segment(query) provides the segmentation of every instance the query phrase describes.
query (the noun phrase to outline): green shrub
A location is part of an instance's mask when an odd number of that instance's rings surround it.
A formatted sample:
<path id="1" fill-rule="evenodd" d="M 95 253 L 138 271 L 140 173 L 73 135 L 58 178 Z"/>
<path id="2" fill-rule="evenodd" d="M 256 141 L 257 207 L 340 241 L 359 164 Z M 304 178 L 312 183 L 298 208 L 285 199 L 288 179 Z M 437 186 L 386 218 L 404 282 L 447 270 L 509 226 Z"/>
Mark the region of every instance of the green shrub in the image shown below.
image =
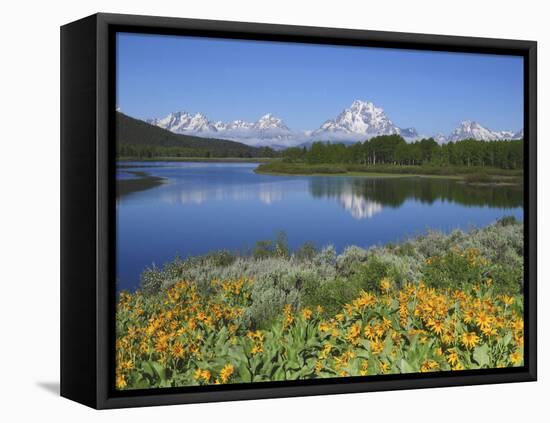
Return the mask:
<path id="1" fill-rule="evenodd" d="M 162 269 L 158 269 L 154 264 L 153 266 L 146 268 L 142 273 L 140 277 L 140 289 L 149 294 L 159 291 L 166 280 L 166 276 L 163 274 Z"/>
<path id="2" fill-rule="evenodd" d="M 313 243 L 308 241 L 302 245 L 295 251 L 293 255 L 297 260 L 304 261 L 312 261 L 316 255 L 317 255 L 318 251 Z"/>
<path id="3" fill-rule="evenodd" d="M 368 251 L 362 248 L 355 246 L 349 246 L 344 250 L 342 254 L 338 255 L 336 259 L 336 266 L 339 275 L 346 277 L 353 275 L 360 271 L 360 267 L 365 263 L 368 257 Z"/>
<path id="4" fill-rule="evenodd" d="M 226 250 L 220 250 L 222 251 L 217 251 L 210 253 L 205 256 L 205 259 L 210 261 L 211 265 L 216 266 L 220 266 L 224 267 L 229 265 L 233 263 L 236 259 L 237 255 L 230 252 Z"/>
<path id="5" fill-rule="evenodd" d="M 393 279 L 394 274 L 393 269 L 388 263 L 381 260 L 375 256 L 371 256 L 369 259 L 361 269 L 354 277 L 362 287 L 365 290 L 379 292 L 379 283 L 381 279 L 389 277 L 389 278 Z"/>
<path id="6" fill-rule="evenodd" d="M 270 326 L 274 319 L 280 315 L 285 305 L 288 304 L 296 308 L 300 305 L 301 293 L 300 291 L 304 283 L 310 276 L 300 271 L 286 272 L 284 268 L 274 272 L 264 274 L 257 278 L 252 286 L 251 299 L 251 305 L 247 310 L 247 319 L 251 327 L 256 328 L 265 328 Z"/>
<path id="7" fill-rule="evenodd" d="M 497 221 L 495 224 L 497 226 L 506 226 L 515 225 L 519 224 L 518 220 L 514 217 L 516 216 L 505 216 L 498 220 Z"/>
<path id="8" fill-rule="evenodd" d="M 275 240 L 263 240 L 257 241 L 256 245 L 252 252 L 253 257 L 258 260 L 264 259 L 270 257 L 275 257 L 288 258 L 290 255 L 290 250 L 288 244 L 288 239 L 286 233 L 283 231 L 279 231 Z"/>
<path id="9" fill-rule="evenodd" d="M 479 250 L 474 249 L 460 250 L 454 248 L 438 256 L 432 257 L 427 259 L 423 272 L 424 280 L 428 286 L 443 288 L 458 289 L 462 290 L 469 286 L 480 283 L 487 276 L 489 268 L 487 260 L 479 255 Z"/>
<path id="10" fill-rule="evenodd" d="M 259 260 L 275 256 L 274 249 L 274 245 L 273 241 L 269 240 L 261 240 L 257 241 L 252 253 L 253 258 Z"/>
<path id="11" fill-rule="evenodd" d="M 349 302 L 358 296 L 362 288 L 362 285 L 359 279 L 351 280 L 339 278 L 326 282 L 321 285 L 312 280 L 308 280 L 302 291 L 302 302 L 303 306 L 313 308 L 320 305 L 328 315 L 333 314 L 339 311 L 343 305 Z"/>

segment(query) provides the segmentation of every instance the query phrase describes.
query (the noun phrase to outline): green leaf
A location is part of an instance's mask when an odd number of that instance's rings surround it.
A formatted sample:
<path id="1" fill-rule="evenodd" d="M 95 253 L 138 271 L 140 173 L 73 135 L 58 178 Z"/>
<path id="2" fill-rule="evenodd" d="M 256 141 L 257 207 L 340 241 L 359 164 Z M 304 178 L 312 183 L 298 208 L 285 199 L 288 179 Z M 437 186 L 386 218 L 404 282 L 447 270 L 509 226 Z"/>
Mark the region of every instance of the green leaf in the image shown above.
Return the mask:
<path id="1" fill-rule="evenodd" d="M 285 372 L 283 368 L 284 367 L 279 367 L 273 374 L 270 379 L 271 380 L 285 380 Z"/>
<path id="2" fill-rule="evenodd" d="M 513 335 L 512 332 L 508 332 L 501 341 L 503 346 L 507 346 L 511 343 Z"/>
<path id="3" fill-rule="evenodd" d="M 145 374 L 151 378 L 154 378 L 155 374 L 155 372 L 153 368 L 150 363 L 151 362 L 145 361 L 143 362 L 142 363 L 142 369 Z"/>
<path id="4" fill-rule="evenodd" d="M 399 369 L 401 372 L 402 373 L 413 373 L 417 371 L 404 359 L 401 359 L 399 363 Z"/>
<path id="5" fill-rule="evenodd" d="M 161 381 L 166 381 L 167 378 L 166 373 L 166 369 L 160 363 L 156 362 L 152 361 L 154 362 L 150 362 L 150 364 L 154 370 L 154 371 Z"/>
<path id="6" fill-rule="evenodd" d="M 480 367 L 489 367 L 490 363 L 489 350 L 488 344 L 484 344 L 480 346 L 479 346 L 474 349 L 473 356 L 474 360 L 478 363 Z"/>
<path id="7" fill-rule="evenodd" d="M 239 366 L 238 367 L 238 372 L 241 379 L 245 382 L 252 382 L 252 374 L 249 369 L 246 363 L 247 362 L 241 362 Z"/>

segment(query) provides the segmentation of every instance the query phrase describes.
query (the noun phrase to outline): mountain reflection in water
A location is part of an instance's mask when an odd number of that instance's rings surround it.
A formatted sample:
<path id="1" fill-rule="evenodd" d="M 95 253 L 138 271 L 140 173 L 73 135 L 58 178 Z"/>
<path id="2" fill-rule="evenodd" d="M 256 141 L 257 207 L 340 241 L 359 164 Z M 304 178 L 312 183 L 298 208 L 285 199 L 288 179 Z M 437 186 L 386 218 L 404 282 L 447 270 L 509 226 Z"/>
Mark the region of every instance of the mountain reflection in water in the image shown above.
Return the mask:
<path id="1" fill-rule="evenodd" d="M 520 185 L 487 185 L 479 186 L 469 185 L 459 180 L 423 177 L 363 178 L 333 177 L 317 177 L 311 178 L 309 187 L 311 195 L 318 198 L 331 198 L 336 200 L 357 219 L 369 218 L 382 211 L 383 207 L 399 208 L 408 200 L 413 200 L 425 204 L 432 204 L 438 201 L 453 203 L 469 207 L 474 206 L 480 206 L 494 208 L 512 208 L 523 207 L 523 191 Z"/>

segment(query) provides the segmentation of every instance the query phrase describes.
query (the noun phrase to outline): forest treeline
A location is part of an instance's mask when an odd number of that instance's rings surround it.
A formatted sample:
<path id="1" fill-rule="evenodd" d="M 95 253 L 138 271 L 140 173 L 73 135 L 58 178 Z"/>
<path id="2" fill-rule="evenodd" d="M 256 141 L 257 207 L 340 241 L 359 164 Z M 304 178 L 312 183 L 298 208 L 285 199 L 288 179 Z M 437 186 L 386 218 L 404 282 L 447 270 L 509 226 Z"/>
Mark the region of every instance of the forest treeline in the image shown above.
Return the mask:
<path id="1" fill-rule="evenodd" d="M 268 147 L 253 148 L 249 149 L 243 148 L 236 148 L 233 146 L 218 146 L 196 147 L 168 147 L 152 145 L 117 144 L 117 158 L 124 158 L 147 159 L 158 157 L 165 158 L 262 158 L 279 157 L 280 155 L 272 149 Z M 212 142 L 218 142 L 214 139 Z"/>
<path id="2" fill-rule="evenodd" d="M 282 153 L 284 161 L 313 164 L 348 164 L 371 165 L 389 164 L 394 165 L 423 165 L 446 166 L 450 165 L 472 167 L 476 166 L 509 169 L 521 169 L 523 165 L 523 140 L 497 141 L 484 141 L 469 139 L 440 145 L 434 139 L 430 138 L 408 143 L 399 135 L 387 135 L 374 137 L 368 140 L 349 145 L 337 143 L 314 142 L 309 149 L 305 147 L 295 147 L 286 149 Z"/>

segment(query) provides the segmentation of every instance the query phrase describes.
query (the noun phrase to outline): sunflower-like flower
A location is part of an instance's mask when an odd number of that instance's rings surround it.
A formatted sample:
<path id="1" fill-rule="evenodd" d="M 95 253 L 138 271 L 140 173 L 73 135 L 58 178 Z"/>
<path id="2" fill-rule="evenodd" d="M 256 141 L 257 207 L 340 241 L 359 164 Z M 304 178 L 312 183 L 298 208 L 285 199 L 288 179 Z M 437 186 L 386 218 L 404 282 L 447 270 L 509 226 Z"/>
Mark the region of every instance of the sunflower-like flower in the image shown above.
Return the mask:
<path id="1" fill-rule="evenodd" d="M 462 335 L 461 340 L 462 344 L 467 348 L 470 349 L 476 346 L 479 342 L 479 336 L 474 332 L 467 332 Z"/>
<path id="2" fill-rule="evenodd" d="M 519 351 L 514 351 L 509 357 L 510 361 L 515 365 L 519 365 L 522 361 L 523 360 L 523 356 L 521 352 Z"/>
<path id="3" fill-rule="evenodd" d="M 220 378 L 222 382 L 223 383 L 227 383 L 230 378 L 234 372 L 234 367 L 233 365 L 228 363 L 224 366 L 220 372 Z"/>
<path id="4" fill-rule="evenodd" d="M 312 316 L 313 313 L 311 309 L 307 308 L 303 308 L 305 309 L 302 309 L 302 315 L 305 320 L 310 320 Z"/>

